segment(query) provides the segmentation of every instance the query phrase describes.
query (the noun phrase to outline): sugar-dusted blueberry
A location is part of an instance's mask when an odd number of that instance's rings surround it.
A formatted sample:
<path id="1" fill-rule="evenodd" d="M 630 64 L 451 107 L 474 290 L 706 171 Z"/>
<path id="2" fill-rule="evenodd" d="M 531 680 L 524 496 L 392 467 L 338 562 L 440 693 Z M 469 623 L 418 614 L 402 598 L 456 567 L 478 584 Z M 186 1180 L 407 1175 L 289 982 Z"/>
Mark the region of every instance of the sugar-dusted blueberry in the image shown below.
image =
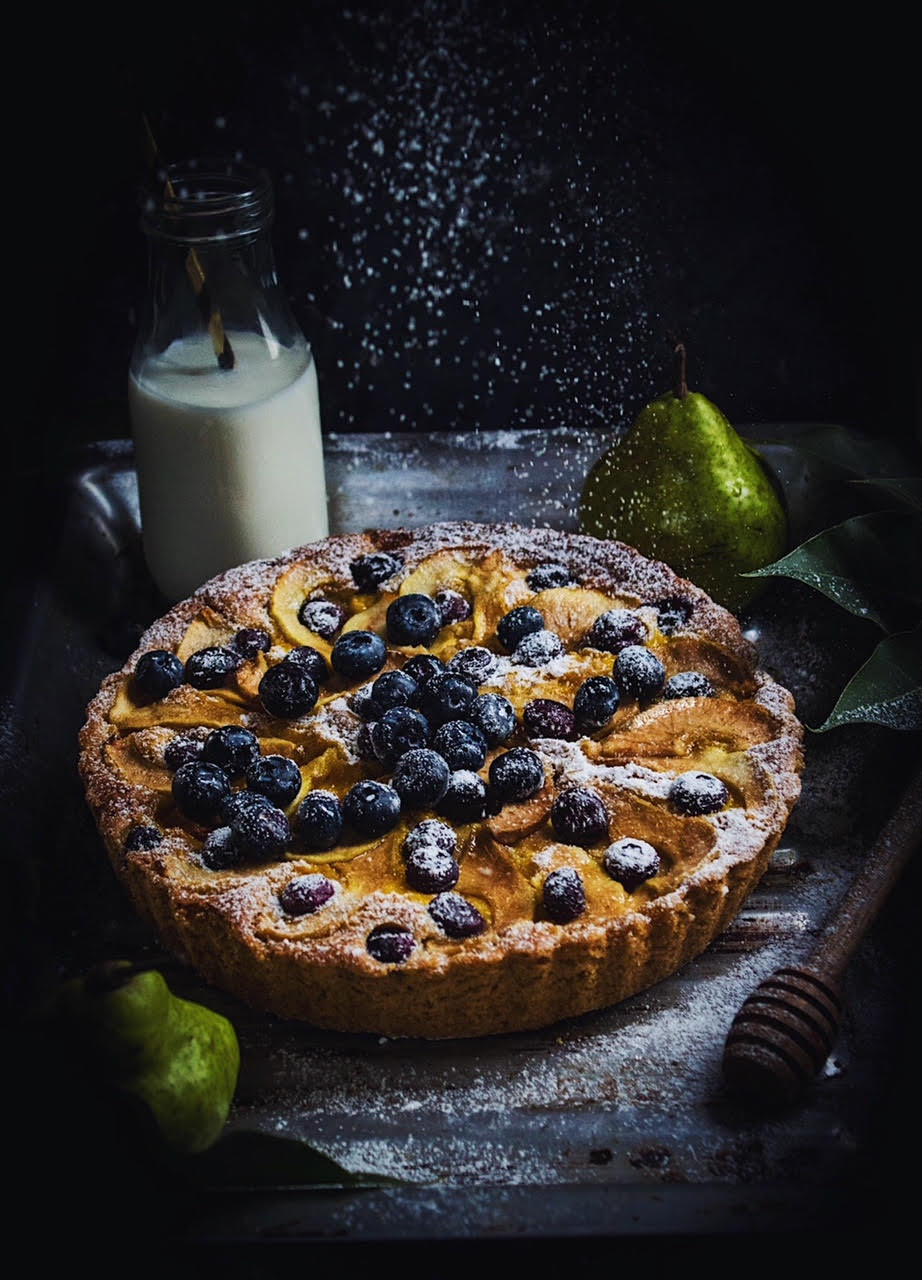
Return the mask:
<path id="1" fill-rule="evenodd" d="M 692 770 L 679 775 L 671 785 L 669 793 L 670 804 L 674 811 L 683 816 L 693 816 L 710 814 L 722 810 L 728 802 L 729 795 L 726 785 L 722 780 L 707 772 Z"/>
<path id="2" fill-rule="evenodd" d="M 331 653 L 331 664 L 337 673 L 351 680 L 365 679 L 382 670 L 387 658 L 387 649 L 384 640 L 374 632 L 363 630 L 354 630 L 343 633 L 334 643 Z"/>
<path id="3" fill-rule="evenodd" d="M 438 894 L 429 904 L 428 909 L 430 915 L 448 937 L 458 939 L 476 936 L 485 932 L 487 920 L 475 906 L 460 894 L 451 890 L 447 890 Z"/>
<path id="4" fill-rule="evenodd" d="M 314 646 L 304 645 L 299 645 L 290 650 L 286 657 L 285 661 L 292 663 L 307 671 L 318 686 L 324 683 L 330 677 L 330 669 L 324 656 Z"/>
<path id="5" fill-rule="evenodd" d="M 716 696 L 716 689 L 708 677 L 699 671 L 682 671 L 674 674 L 666 681 L 662 693 L 664 699 L 674 699 L 690 697 L 704 697 L 708 698 Z"/>
<path id="6" fill-rule="evenodd" d="M 162 833 L 158 827 L 148 824 L 139 824 L 131 828 L 126 835 L 123 847 L 125 852 L 148 852 L 159 846 L 163 839 Z"/>
<path id="7" fill-rule="evenodd" d="M 402 671 L 413 679 L 420 690 L 433 680 L 445 674 L 447 668 L 445 663 L 442 659 L 431 653 L 414 654 L 403 664 Z"/>
<path id="8" fill-rule="evenodd" d="M 517 664 L 536 668 L 546 666 L 565 653 L 564 645 L 559 635 L 549 629 L 542 629 L 530 633 L 522 638 L 513 651 L 512 660 Z"/>
<path id="9" fill-rule="evenodd" d="M 545 784 L 545 767 L 537 753 L 527 747 L 514 747 L 494 757 L 488 772 L 490 788 L 502 802 L 521 802 L 536 794 Z"/>
<path id="10" fill-rule="evenodd" d="M 286 808 L 296 797 L 301 787 L 302 777 L 300 769 L 294 760 L 277 752 L 258 757 L 247 769 L 245 775 L 247 788 L 254 792 L 262 795 L 280 808 Z"/>
<path id="11" fill-rule="evenodd" d="M 252 805 L 241 808 L 230 823 L 233 843 L 244 859 L 262 862 L 273 861 L 282 858 L 291 839 L 291 828 L 287 816 L 282 810 L 270 803 L 262 805 Z"/>
<path id="12" fill-rule="evenodd" d="M 405 838 L 403 845 L 403 855 L 407 857 L 413 849 L 421 845 L 435 844 L 452 854 L 456 853 L 457 845 L 457 834 L 454 829 L 446 823 L 439 820 L 429 818 L 420 822 L 410 829 Z"/>
<path id="13" fill-rule="evenodd" d="M 393 767 L 403 754 L 411 750 L 428 747 L 431 736 L 431 727 L 426 717 L 419 711 L 408 706 L 397 705 L 388 709 L 376 720 L 370 723 L 371 742 L 377 759 L 387 767 Z"/>
<path id="14" fill-rule="evenodd" d="M 443 723 L 455 719 L 464 719 L 477 694 L 476 686 L 467 678 L 446 671 L 443 675 L 434 678 L 421 687 L 418 699 L 418 707 L 434 729 Z"/>
<path id="15" fill-rule="evenodd" d="M 572 709 L 559 701 L 547 698 L 540 698 L 529 701 L 523 708 L 522 715 L 523 728 L 530 738 L 545 738 L 571 740 L 575 737 L 575 716 Z"/>
<path id="16" fill-rule="evenodd" d="M 358 836 L 373 838 L 393 829 L 400 817 L 401 803 L 399 794 L 391 785 L 372 779 L 364 779 L 352 784 L 343 799 L 342 806 L 344 820 Z"/>
<path id="17" fill-rule="evenodd" d="M 366 949 L 373 958 L 383 964 L 401 964 L 408 960 L 416 944 L 412 933 L 403 926 L 395 924 L 381 924 L 372 929 L 366 939 Z"/>
<path id="18" fill-rule="evenodd" d="M 445 759 L 452 770 L 466 769 L 476 771 L 484 766 L 488 750 L 488 743 L 482 731 L 474 724 L 465 720 L 451 720 L 445 722 L 436 729 L 432 739 L 432 747 Z"/>
<path id="19" fill-rule="evenodd" d="M 379 551 L 360 556 L 350 564 L 351 575 L 356 586 L 360 591 L 367 592 L 373 591 L 403 568 L 404 562 L 402 555 Z"/>
<path id="20" fill-rule="evenodd" d="M 603 855 L 602 866 L 608 875 L 623 886 L 626 891 L 631 892 L 647 880 L 659 874 L 661 867 L 661 859 L 656 849 L 648 842 L 639 838 L 625 837 L 617 840 L 608 847 Z"/>
<path id="21" fill-rule="evenodd" d="M 455 888 L 460 875 L 460 866 L 453 854 L 434 844 L 417 844 L 408 853 L 405 860 L 405 873 L 408 886 L 416 892 L 427 893 L 437 893 Z"/>
<path id="22" fill-rule="evenodd" d="M 338 796 L 331 791 L 318 788 L 307 793 L 298 806 L 293 822 L 295 834 L 308 849 L 315 851 L 325 851 L 331 849 L 339 842 L 344 823 L 343 808 Z"/>
<path id="23" fill-rule="evenodd" d="M 172 690 L 183 683 L 185 671 L 184 664 L 175 654 L 163 649 L 154 649 L 146 652 L 140 656 L 136 664 L 132 679 L 132 690 L 137 699 L 144 702 L 159 700 Z"/>
<path id="24" fill-rule="evenodd" d="M 491 692 L 486 692 L 477 695 L 466 712 L 467 718 L 481 730 L 489 746 L 498 746 L 506 742 L 515 729 L 516 719 L 514 705 L 503 695 Z"/>
<path id="25" fill-rule="evenodd" d="M 373 687 L 370 683 L 361 686 L 349 695 L 347 701 L 349 709 L 366 721 L 373 721 L 380 714 L 382 709 L 374 702 Z"/>
<path id="26" fill-rule="evenodd" d="M 271 636 L 264 628 L 246 627 L 238 630 L 231 641 L 231 647 L 239 656 L 242 661 L 247 661 L 257 658 L 259 654 L 267 652 L 271 646 Z"/>
<path id="27" fill-rule="evenodd" d="M 231 793 L 231 783 L 226 773 L 220 766 L 202 761 L 192 761 L 180 766 L 173 777 L 171 790 L 175 802 L 184 815 L 195 822 L 208 824 L 216 814 L 222 802 Z"/>
<path id="28" fill-rule="evenodd" d="M 658 617 L 658 628 L 663 634 L 671 635 L 685 625 L 691 616 L 694 607 L 691 601 L 684 597 L 674 596 L 658 601 L 655 605 Z"/>
<path id="29" fill-rule="evenodd" d="M 471 770 L 456 770 L 451 773 L 446 792 L 439 804 L 437 811 L 454 822 L 462 824 L 481 820 L 486 814 L 488 798 L 487 785 L 477 773 Z"/>
<path id="30" fill-rule="evenodd" d="M 544 617 L 535 606 L 523 605 L 514 608 L 505 614 L 497 623 L 497 638 L 507 653 L 512 653 L 524 637 L 545 628 Z"/>
<path id="31" fill-rule="evenodd" d="M 432 808 L 444 797 L 448 788 L 450 773 L 449 766 L 444 757 L 434 750 L 424 747 L 409 750 L 398 758 L 392 775 L 391 784 L 400 797 L 402 808 Z"/>
<path id="32" fill-rule="evenodd" d="M 298 612 L 298 619 L 305 628 L 327 640 L 331 640 L 341 628 L 347 617 L 345 609 L 337 602 L 325 599 L 305 599 Z"/>
<path id="33" fill-rule="evenodd" d="M 622 698 L 634 700 L 640 703 L 650 703 L 662 692 L 666 677 L 666 669 L 662 661 L 648 648 L 642 645 L 628 645 L 617 654 L 612 673 Z"/>
<path id="34" fill-rule="evenodd" d="M 379 715 L 391 708 L 400 705 L 412 705 L 418 693 L 418 683 L 403 670 L 390 670 L 382 673 L 374 681 L 370 689 L 370 694 L 374 715 Z"/>
<path id="35" fill-rule="evenodd" d="M 569 866 L 564 866 L 551 871 L 545 879 L 542 886 L 541 903 L 542 911 L 548 918 L 556 923 L 563 924 L 571 922 L 583 914 L 586 908 L 586 893 L 582 877 L 577 869 Z"/>
<path id="36" fill-rule="evenodd" d="M 242 788 L 228 793 L 221 801 L 215 815 L 215 820 L 221 825 L 230 825 L 240 812 L 250 808 L 267 806 L 272 803 L 267 797 L 249 789 Z"/>
<path id="37" fill-rule="evenodd" d="M 474 645 L 460 649 L 450 658 L 447 665 L 450 673 L 467 678 L 478 686 L 486 682 L 496 667 L 496 657 L 487 647 Z"/>
<path id="38" fill-rule="evenodd" d="M 286 915 L 297 917 L 315 913 L 335 895 L 336 883 L 318 871 L 297 876 L 288 882 L 279 892 L 279 904 Z"/>
<path id="39" fill-rule="evenodd" d="M 378 762 L 377 754 L 375 750 L 373 734 L 375 721 L 361 722 L 358 727 L 355 738 L 355 751 L 360 759 L 370 762 Z"/>
<path id="40" fill-rule="evenodd" d="M 408 593 L 397 597 L 391 602 L 386 611 L 386 626 L 388 639 L 392 644 L 400 646 L 427 646 L 435 639 L 442 627 L 441 612 L 431 597 L 421 593 Z"/>
<path id="41" fill-rule="evenodd" d="M 587 646 L 607 652 L 618 653 L 627 646 L 642 644 L 647 638 L 647 628 L 642 618 L 635 612 L 621 608 L 614 608 L 603 613 L 597 618 L 588 631 L 585 640 Z"/>
<path id="42" fill-rule="evenodd" d="M 296 719 L 310 712 L 316 703 L 319 691 L 317 683 L 307 670 L 295 663 L 284 660 L 267 669 L 259 683 L 259 695 L 265 709 L 269 714 L 281 719 Z"/>
<path id="43" fill-rule="evenodd" d="M 576 585 L 576 579 L 567 566 L 557 562 L 545 562 L 534 567 L 526 576 L 526 583 L 529 588 L 537 592 L 552 588 L 558 588 Z"/>
<path id="44" fill-rule="evenodd" d="M 259 757 L 260 747 L 259 740 L 254 733 L 240 725 L 224 725 L 211 730 L 202 743 L 201 759 L 220 766 L 232 780 L 242 777 L 250 765 Z"/>
<path id="45" fill-rule="evenodd" d="M 597 793 L 586 787 L 576 785 L 568 787 L 557 795 L 552 805 L 550 815 L 552 828 L 557 839 L 564 843 L 588 847 L 608 838 L 609 833 L 608 816 L 604 805 Z"/>
<path id="46" fill-rule="evenodd" d="M 433 599 L 439 609 L 442 619 L 442 625 L 446 626 L 469 618 L 473 611 L 470 602 L 459 592 L 450 588 L 444 588 L 435 592 Z"/>
<path id="47" fill-rule="evenodd" d="M 240 655 L 232 647 L 228 646 L 210 646 L 191 654 L 185 663 L 184 672 L 185 682 L 200 690 L 223 687 L 241 663 Z"/>
<path id="48" fill-rule="evenodd" d="M 201 850 L 202 861 L 207 868 L 213 871 L 234 869 L 242 865 L 245 859 L 235 843 L 231 826 L 225 825 L 216 828 L 207 834 Z"/>
<path id="49" fill-rule="evenodd" d="M 606 727 L 612 719 L 620 703 L 620 692 L 616 681 L 610 676 L 599 675 L 589 677 L 580 685 L 574 698 L 573 708 L 577 730 L 582 732 L 593 733 Z"/>
<path id="50" fill-rule="evenodd" d="M 200 758 L 203 746 L 203 740 L 186 734 L 176 734 L 164 747 L 164 762 L 169 770 L 175 771 L 183 764 Z"/>

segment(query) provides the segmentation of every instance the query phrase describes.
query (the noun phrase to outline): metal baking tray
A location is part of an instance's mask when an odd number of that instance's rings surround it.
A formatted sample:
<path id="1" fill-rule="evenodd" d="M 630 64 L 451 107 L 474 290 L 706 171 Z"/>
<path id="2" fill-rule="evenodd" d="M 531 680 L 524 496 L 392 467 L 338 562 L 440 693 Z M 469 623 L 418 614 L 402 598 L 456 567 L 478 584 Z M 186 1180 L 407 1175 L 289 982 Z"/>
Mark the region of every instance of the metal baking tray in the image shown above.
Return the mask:
<path id="1" fill-rule="evenodd" d="M 430 1043 L 327 1033 L 252 1013 L 157 952 L 117 887 L 85 806 L 76 773 L 76 738 L 86 704 L 107 672 L 119 666 L 161 606 L 143 568 L 131 443 L 110 440 L 79 450 L 48 497 L 56 518 L 46 553 L 16 605 L 16 645 L 9 664 L 4 781 L 20 880 L 31 893 L 27 941 L 15 952 L 19 985 L 120 955 L 159 961 L 176 989 L 229 1015 L 243 1048 L 241 1074 L 226 1136 L 255 1134 L 305 1145 L 335 1161 L 323 1185 L 241 1167 L 203 1188 L 173 1231 L 187 1243 L 377 1244 L 401 1242 L 580 1242 L 840 1231 L 857 1210 L 894 1202 L 881 1191 L 889 1172 L 893 1068 L 905 1053 L 900 992 L 908 933 L 902 926 L 906 895 L 898 893 L 864 940 L 847 973 L 843 1029 L 827 1065 L 801 1101 L 781 1112 L 762 1113 L 726 1093 L 720 1068 L 725 1037 L 742 1000 L 780 964 L 800 960 L 854 876 L 901 786 L 900 736 L 865 726 L 809 736 L 803 796 L 766 876 L 737 919 L 706 953 L 673 977 L 616 1007 L 540 1031 L 479 1040 Z M 574 529 L 581 481 L 606 444 L 603 433 L 549 430 L 477 435 L 341 435 L 325 442 L 332 532 L 450 518 L 503 519 Z M 829 708 L 832 690 L 859 657 L 866 632 L 851 636 L 839 613 L 798 584 L 776 582 L 745 619 L 766 667 L 793 690 L 803 719 L 815 725 Z"/>

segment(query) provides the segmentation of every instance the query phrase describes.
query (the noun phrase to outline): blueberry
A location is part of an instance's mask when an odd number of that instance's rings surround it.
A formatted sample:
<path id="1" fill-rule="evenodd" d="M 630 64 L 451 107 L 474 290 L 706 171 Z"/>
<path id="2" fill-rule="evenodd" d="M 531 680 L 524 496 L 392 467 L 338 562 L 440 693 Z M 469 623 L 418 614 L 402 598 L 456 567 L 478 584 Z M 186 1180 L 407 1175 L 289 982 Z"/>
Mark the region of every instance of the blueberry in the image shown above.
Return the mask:
<path id="1" fill-rule="evenodd" d="M 432 680 L 445 674 L 447 668 L 443 660 L 433 654 L 426 653 L 414 655 L 405 662 L 401 670 L 415 681 L 420 690 Z"/>
<path id="2" fill-rule="evenodd" d="M 354 582 L 359 590 L 365 592 L 373 591 L 382 583 L 398 572 L 404 566 L 403 556 L 382 552 L 373 552 L 359 557 L 349 565 Z"/>
<path id="3" fill-rule="evenodd" d="M 523 747 L 514 747 L 492 759 L 489 771 L 489 780 L 492 791 L 503 802 L 518 802 L 526 800 L 541 790 L 545 782 L 545 769 L 540 757 L 531 749 Z"/>
<path id="4" fill-rule="evenodd" d="M 366 721 L 373 721 L 380 714 L 382 709 L 375 704 L 372 685 L 363 685 L 354 691 L 348 699 L 348 705 L 352 711 Z"/>
<path id="5" fill-rule="evenodd" d="M 298 619 L 304 627 L 329 641 L 341 628 L 347 617 L 346 611 L 336 602 L 322 599 L 306 599 L 298 610 Z"/>
<path id="6" fill-rule="evenodd" d="M 565 565 L 554 562 L 545 562 L 532 569 L 526 577 L 526 582 L 529 587 L 536 592 L 548 589 L 575 585 L 577 581 Z"/>
<path id="7" fill-rule="evenodd" d="M 405 927 L 394 924 L 382 924 L 371 930 L 366 939 L 366 947 L 371 957 L 384 964 L 400 964 L 406 962 L 416 945 L 412 934 Z"/>
<path id="8" fill-rule="evenodd" d="M 259 741 L 255 734 L 241 726 L 233 725 L 226 725 L 211 730 L 206 737 L 202 746 L 201 759 L 217 765 L 223 769 L 232 780 L 242 777 L 250 765 L 258 758 L 260 749 Z"/>
<path id="9" fill-rule="evenodd" d="M 263 862 L 281 859 L 291 838 L 291 830 L 287 816 L 283 811 L 270 803 L 243 806 L 231 821 L 232 842 L 243 859 Z"/>
<path id="10" fill-rule="evenodd" d="M 566 866 L 550 872 L 544 881 L 542 888 L 541 906 L 545 915 L 554 922 L 562 924 L 570 922 L 583 914 L 586 908 L 586 894 L 581 874 L 574 868 Z"/>
<path id="11" fill-rule="evenodd" d="M 447 824 L 436 819 L 425 819 L 412 828 L 408 832 L 403 844 L 404 857 L 421 845 L 428 845 L 435 844 L 452 854 L 456 853 L 457 845 L 457 835 L 453 828 Z"/>
<path id="12" fill-rule="evenodd" d="M 610 845 L 603 855 L 602 865 L 607 874 L 622 885 L 629 893 L 648 879 L 657 875 L 661 868 L 661 860 L 655 848 L 646 841 L 638 838 L 622 838 Z"/>
<path id="13" fill-rule="evenodd" d="M 245 860 L 234 842 L 231 826 L 224 825 L 209 832 L 202 846 L 201 855 L 204 865 L 211 870 L 224 870 L 238 868 Z"/>
<path id="14" fill-rule="evenodd" d="M 480 729 L 468 721 L 460 720 L 450 720 L 437 727 L 432 739 L 432 747 L 445 759 L 452 770 L 477 770 L 483 767 L 486 760 L 488 745 L 486 738 Z"/>
<path id="15" fill-rule="evenodd" d="M 132 680 L 132 689 L 137 698 L 143 701 L 159 700 L 183 682 L 185 669 L 181 660 L 174 654 L 162 649 L 148 651 L 140 656 L 135 667 Z"/>
<path id="16" fill-rule="evenodd" d="M 324 683 L 330 676 L 330 671 L 325 658 L 318 650 L 308 645 L 294 647 L 286 656 L 285 661 L 292 663 L 307 672 L 318 686 Z"/>
<path id="17" fill-rule="evenodd" d="M 397 597 L 388 607 L 386 613 L 387 636 L 391 643 L 400 646 L 427 646 L 434 640 L 441 629 L 442 623 L 440 610 L 431 597 L 420 593 L 409 593 Z"/>
<path id="18" fill-rule="evenodd" d="M 601 675 L 587 678 L 576 691 L 573 707 L 577 730 L 592 733 L 607 726 L 617 710 L 620 702 L 620 693 L 617 683 L 612 677 Z"/>
<path id="19" fill-rule="evenodd" d="M 355 740 L 355 750 L 359 758 L 366 761 L 378 763 L 378 758 L 375 749 L 373 735 L 375 721 L 371 722 L 363 722 L 358 728 Z"/>
<path id="20" fill-rule="evenodd" d="M 360 836 L 371 838 L 384 834 L 395 826 L 400 816 L 401 804 L 399 793 L 390 785 L 371 779 L 355 782 L 346 794 L 342 803 L 343 816 L 346 823 Z"/>
<path id="21" fill-rule="evenodd" d="M 466 718 L 466 714 L 477 695 L 476 687 L 465 677 L 446 672 L 442 675 L 434 678 L 421 687 L 418 702 L 419 708 L 434 729 L 449 720 Z"/>
<path id="22" fill-rule="evenodd" d="M 667 598 L 656 603 L 655 607 L 658 615 L 658 627 L 663 634 L 670 635 L 686 624 L 694 609 L 692 602 L 683 597 L 676 596 Z"/>
<path id="23" fill-rule="evenodd" d="M 382 670 L 387 658 L 387 650 L 384 640 L 373 631 L 355 630 L 343 634 L 334 643 L 331 654 L 331 663 L 337 673 L 351 680 L 361 680 L 373 675 Z"/>
<path id="24" fill-rule="evenodd" d="M 259 695 L 265 709 L 269 714 L 282 719 L 296 719 L 308 713 L 315 705 L 319 693 L 317 684 L 308 671 L 294 663 L 284 660 L 266 670 L 259 683 Z"/>
<path id="25" fill-rule="evenodd" d="M 498 746 L 508 740 L 515 727 L 515 711 L 511 702 L 504 696 L 496 693 L 488 692 L 479 695 L 474 699 L 466 713 L 471 722 L 481 730 L 489 746 Z"/>
<path id="26" fill-rule="evenodd" d="M 547 629 L 542 629 L 530 633 L 521 639 L 512 654 L 512 660 L 517 664 L 532 667 L 540 667 L 548 664 L 565 653 L 563 642 L 557 634 Z"/>
<path id="27" fill-rule="evenodd" d="M 663 688 L 666 676 L 666 669 L 661 660 L 649 649 L 641 645 L 629 645 L 620 651 L 616 657 L 613 669 L 613 675 L 622 697 L 642 703 L 648 703 L 657 697 Z"/>
<path id="28" fill-rule="evenodd" d="M 191 654 L 185 663 L 184 676 L 186 682 L 199 690 L 218 688 L 224 685 L 230 676 L 235 672 L 241 661 L 240 655 L 229 646 L 210 646 Z"/>
<path id="29" fill-rule="evenodd" d="M 409 751 L 429 746 L 431 734 L 429 722 L 421 712 L 413 708 L 398 705 L 387 710 L 370 727 L 371 742 L 377 759 L 387 767 L 393 767 L 403 754 Z"/>
<path id="30" fill-rule="evenodd" d="M 458 651 L 450 658 L 447 665 L 450 673 L 465 677 L 478 686 L 486 681 L 492 673 L 496 665 L 496 657 L 490 650 L 482 646 L 469 646 Z"/>
<path id="31" fill-rule="evenodd" d="M 609 833 L 607 812 L 600 798 L 595 792 L 580 786 L 571 786 L 559 794 L 554 800 L 550 815 L 552 827 L 557 838 L 564 843 L 587 847 L 608 838 Z"/>
<path id="32" fill-rule="evenodd" d="M 455 888 L 460 875 L 460 867 L 454 855 L 435 844 L 421 844 L 414 847 L 407 856 L 405 864 L 407 885 L 414 891 L 424 893 L 437 893 Z"/>
<path id="33" fill-rule="evenodd" d="M 472 607 L 468 600 L 460 593 L 454 589 L 446 588 L 438 591 L 434 594 L 433 599 L 440 612 L 443 626 L 466 620 L 472 615 Z"/>
<path id="34" fill-rule="evenodd" d="M 202 740 L 183 734 L 176 734 L 166 745 L 164 749 L 164 762 L 171 771 L 175 771 L 183 764 L 200 758 L 203 746 Z"/>
<path id="35" fill-rule="evenodd" d="M 226 772 L 218 765 L 200 761 L 192 761 L 182 765 L 174 774 L 172 784 L 172 795 L 179 808 L 185 816 L 196 822 L 208 824 L 217 812 L 222 802 L 231 792 L 231 784 Z"/>
<path id="36" fill-rule="evenodd" d="M 573 711 L 561 702 L 546 698 L 532 699 L 524 706 L 522 716 L 523 726 L 527 735 L 532 738 L 545 738 L 571 740 L 575 737 L 575 716 Z"/>
<path id="37" fill-rule="evenodd" d="M 238 655 L 242 661 L 255 659 L 259 654 L 267 652 L 271 646 L 271 635 L 263 628 L 248 627 L 238 630 L 231 642 L 231 647 Z"/>
<path id="38" fill-rule="evenodd" d="M 484 917 L 476 907 L 461 895 L 452 891 L 445 891 L 433 898 L 428 907 L 429 914 L 446 935 L 454 939 L 459 939 L 478 935 L 484 932 L 487 923 Z"/>
<path id="39" fill-rule="evenodd" d="M 339 798 L 332 792 L 320 788 L 307 793 L 299 805 L 294 818 L 294 830 L 307 849 L 318 851 L 331 849 L 339 842 L 344 822 L 343 810 Z"/>
<path id="40" fill-rule="evenodd" d="M 448 788 L 450 773 L 449 766 L 443 756 L 427 748 L 407 750 L 398 760 L 392 776 L 392 785 L 400 798 L 402 806 L 409 808 L 432 808 L 443 798 Z"/>
<path id="41" fill-rule="evenodd" d="M 675 811 L 684 816 L 694 816 L 714 813 L 724 808 L 728 800 L 728 789 L 722 780 L 706 772 L 690 771 L 680 775 L 674 780 L 669 793 L 670 804 Z"/>
<path id="42" fill-rule="evenodd" d="M 136 825 L 130 829 L 126 836 L 123 847 L 125 852 L 151 851 L 162 843 L 163 836 L 159 828 L 149 825 Z"/>
<path id="43" fill-rule="evenodd" d="M 314 913 L 334 896 L 336 889 L 335 883 L 321 873 L 313 872 L 296 877 L 283 887 L 278 896 L 280 905 L 285 913 L 290 916 L 301 916 Z"/>
<path id="44" fill-rule="evenodd" d="M 478 774 L 470 770 L 456 770 L 451 773 L 447 790 L 438 807 L 439 813 L 455 822 L 466 823 L 478 821 L 486 815 L 488 796 L 486 783 Z"/>
<path id="45" fill-rule="evenodd" d="M 643 644 L 647 637 L 647 628 L 638 614 L 626 609 L 615 608 L 605 612 L 596 619 L 586 636 L 585 645 L 607 652 L 617 653 L 627 646 Z"/>
<path id="46" fill-rule="evenodd" d="M 543 615 L 533 606 L 525 605 L 514 608 L 505 614 L 499 621 L 497 628 L 497 638 L 507 653 L 512 653 L 526 635 L 544 629 L 545 624 Z"/>
<path id="47" fill-rule="evenodd" d="M 245 789 L 241 789 L 231 792 L 222 799 L 215 815 L 215 819 L 222 825 L 230 826 L 235 818 L 243 811 L 256 807 L 265 807 L 272 803 L 267 797 L 256 792 Z"/>
<path id="48" fill-rule="evenodd" d="M 418 683 L 403 670 L 392 670 L 384 672 L 375 679 L 370 692 L 374 713 L 379 715 L 392 707 L 400 705 L 412 705 L 418 693 Z"/>
<path id="49" fill-rule="evenodd" d="M 716 696 L 716 690 L 710 680 L 702 673 L 695 671 L 683 671 L 675 674 L 666 681 L 662 695 L 666 699 L 673 699 L 691 697 L 712 697 Z"/>
<path id="50" fill-rule="evenodd" d="M 246 785 L 252 791 L 265 797 L 280 808 L 285 808 L 295 799 L 301 787 L 302 779 L 301 771 L 293 759 L 279 754 L 268 754 L 255 760 L 246 770 Z"/>

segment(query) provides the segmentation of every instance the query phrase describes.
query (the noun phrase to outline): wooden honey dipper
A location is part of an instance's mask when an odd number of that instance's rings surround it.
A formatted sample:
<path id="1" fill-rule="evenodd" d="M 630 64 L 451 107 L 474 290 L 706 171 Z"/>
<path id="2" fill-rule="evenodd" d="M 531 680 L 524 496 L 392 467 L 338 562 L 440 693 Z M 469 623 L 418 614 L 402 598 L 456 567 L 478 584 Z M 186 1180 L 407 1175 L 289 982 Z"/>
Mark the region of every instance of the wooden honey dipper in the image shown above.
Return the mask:
<path id="1" fill-rule="evenodd" d="M 723 1058 L 724 1081 L 731 1092 L 773 1107 L 793 1102 L 823 1067 L 838 1036 L 842 1011 L 841 984 L 852 956 L 914 850 L 922 841 L 922 770 L 918 771 L 902 795 L 899 805 L 881 831 L 857 877 L 823 927 L 807 959 L 801 964 L 781 967 L 759 985 L 741 1006 L 728 1033 Z"/>

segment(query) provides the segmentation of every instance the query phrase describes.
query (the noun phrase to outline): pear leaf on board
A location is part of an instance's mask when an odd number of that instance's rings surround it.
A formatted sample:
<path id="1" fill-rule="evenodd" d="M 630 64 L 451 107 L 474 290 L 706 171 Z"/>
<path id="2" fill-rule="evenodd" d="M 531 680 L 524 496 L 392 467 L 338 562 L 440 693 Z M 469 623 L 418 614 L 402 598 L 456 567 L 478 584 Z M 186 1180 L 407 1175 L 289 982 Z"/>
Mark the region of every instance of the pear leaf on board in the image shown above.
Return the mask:
<path id="1" fill-rule="evenodd" d="M 825 465 L 864 478 L 903 474 L 907 461 L 895 447 L 885 441 L 860 434 L 850 429 L 835 424 L 820 424 L 801 431 L 786 432 L 781 442 L 766 436 L 764 443 L 780 443 Z"/>
<path id="2" fill-rule="evenodd" d="M 254 1130 L 237 1130 L 226 1133 L 208 1150 L 193 1157 L 186 1164 L 186 1174 L 194 1174 L 197 1182 L 213 1188 L 311 1187 L 317 1190 L 401 1185 L 401 1180 L 384 1175 L 352 1172 L 304 1141 Z"/>
<path id="3" fill-rule="evenodd" d="M 875 723 L 896 730 L 915 731 L 922 729 L 922 625 L 914 630 L 895 634 L 883 639 L 845 687 L 828 717 L 815 731 L 822 732 L 847 724 L 859 723 Z"/>
<path id="4" fill-rule="evenodd" d="M 850 518 L 810 538 L 785 556 L 744 576 L 755 577 L 781 576 L 796 579 L 815 589 L 852 614 L 873 621 L 884 630 L 894 630 L 907 612 L 914 618 L 918 617 L 922 601 L 922 521 L 912 512 L 882 511 Z"/>

